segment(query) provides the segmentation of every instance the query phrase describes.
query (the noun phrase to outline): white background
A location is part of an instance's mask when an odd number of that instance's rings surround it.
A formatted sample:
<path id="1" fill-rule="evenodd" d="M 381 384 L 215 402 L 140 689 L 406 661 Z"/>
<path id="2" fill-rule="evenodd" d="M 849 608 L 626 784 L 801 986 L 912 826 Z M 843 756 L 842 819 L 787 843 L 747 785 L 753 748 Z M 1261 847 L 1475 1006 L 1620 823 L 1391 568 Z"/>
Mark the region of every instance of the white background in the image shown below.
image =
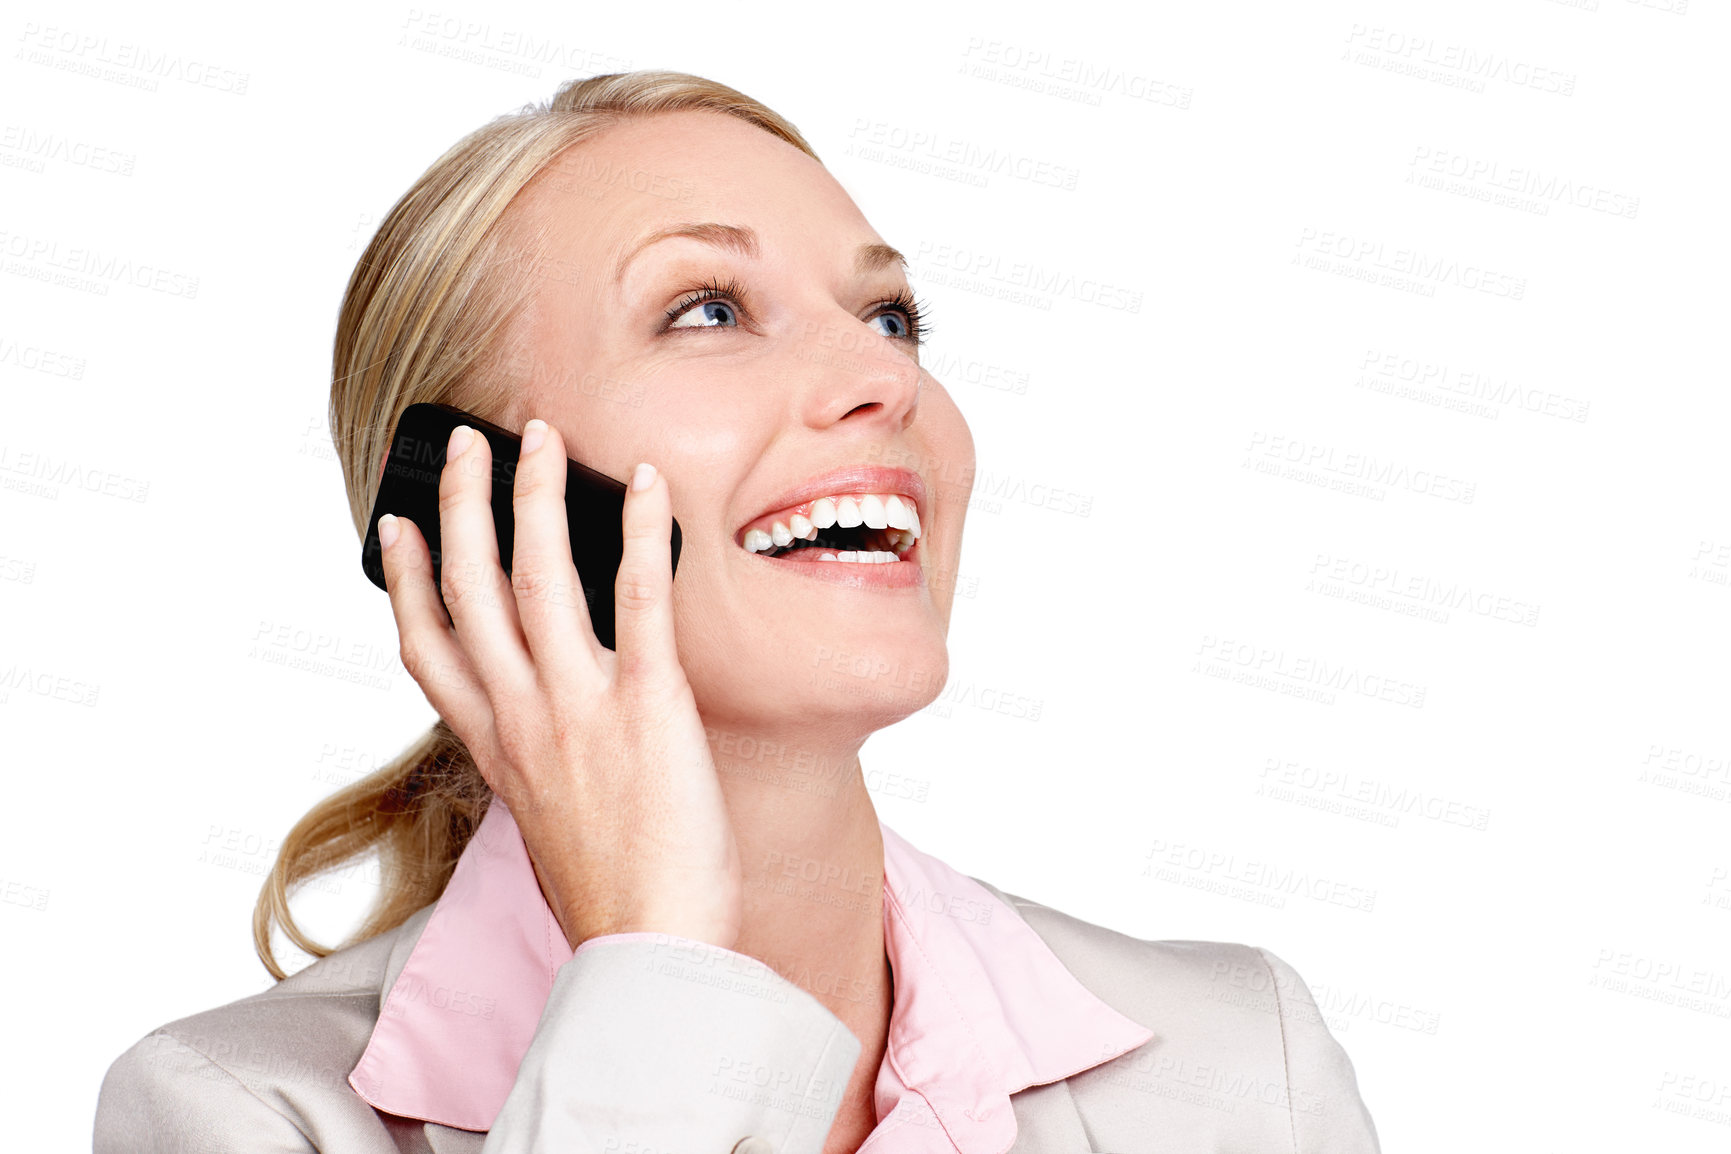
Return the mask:
<path id="1" fill-rule="evenodd" d="M 1263 944 L 1300 969 L 1347 1050 L 1388 1151 L 1722 1151 L 1731 1141 L 1731 738 L 1726 721 L 1731 535 L 1726 500 L 1725 12 L 1699 0 L 1114 6 L 1110 20 L 1065 3 L 953 16 L 940 6 L 617 6 L 352 3 L 274 8 L 26 3 L 6 14 L 0 149 L 0 711 L 8 818 L 0 843 L 0 957 L 7 980 L 0 1090 L 15 1149 L 86 1150 L 99 1079 L 114 1056 L 158 1024 L 265 988 L 248 918 L 278 838 L 318 798 L 399 751 L 433 716 L 401 665 L 387 599 L 364 578 L 324 417 L 334 316 L 347 275 L 380 216 L 432 159 L 471 128 L 592 72 L 663 66 L 711 76 L 763 100 L 796 123 L 884 237 L 908 253 L 936 329 L 927 362 L 964 407 L 980 451 L 944 698 L 867 746 L 866 768 L 915 778 L 914 798 L 879 794 L 880 815 L 918 846 L 1009 890 L 1137 936 Z M 305 903 L 314 926 L 335 937 L 371 887 L 352 873 Z"/>

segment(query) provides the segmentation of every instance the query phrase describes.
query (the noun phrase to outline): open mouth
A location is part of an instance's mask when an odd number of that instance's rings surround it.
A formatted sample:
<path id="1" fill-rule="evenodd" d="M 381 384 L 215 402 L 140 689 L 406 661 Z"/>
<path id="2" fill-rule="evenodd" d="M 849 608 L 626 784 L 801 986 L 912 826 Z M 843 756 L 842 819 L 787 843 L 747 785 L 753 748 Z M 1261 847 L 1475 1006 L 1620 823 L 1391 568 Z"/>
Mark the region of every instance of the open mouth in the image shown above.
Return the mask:
<path id="1" fill-rule="evenodd" d="M 829 561 L 843 563 L 884 564 L 910 560 L 922 532 L 915 501 L 904 494 L 852 493 L 826 496 L 761 517 L 744 527 L 737 539 L 743 549 L 774 559 L 807 562 Z"/>

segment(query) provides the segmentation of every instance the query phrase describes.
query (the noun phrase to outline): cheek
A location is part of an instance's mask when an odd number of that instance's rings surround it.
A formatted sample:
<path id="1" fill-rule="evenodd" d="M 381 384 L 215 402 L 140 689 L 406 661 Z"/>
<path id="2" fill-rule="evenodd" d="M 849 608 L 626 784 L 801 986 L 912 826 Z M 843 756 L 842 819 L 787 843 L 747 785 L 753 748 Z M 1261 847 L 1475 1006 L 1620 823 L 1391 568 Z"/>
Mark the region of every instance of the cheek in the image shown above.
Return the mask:
<path id="1" fill-rule="evenodd" d="M 648 384 L 624 375 L 594 371 L 573 375 L 560 394 L 543 393 L 525 413 L 542 416 L 560 428 L 570 458 L 616 479 L 626 481 L 639 461 L 650 461 L 667 477 L 676 511 L 703 508 L 721 480 L 737 472 L 743 439 L 738 429 L 727 424 L 728 414 L 715 408 L 685 405 Z"/>
<path id="2" fill-rule="evenodd" d="M 696 535 L 729 538 L 734 528 L 729 504 L 764 451 L 769 437 L 750 413 L 719 403 L 645 405 L 634 417 L 636 424 L 631 432 L 640 458 L 654 463 L 667 477 L 676 516 L 688 541 Z M 735 510 L 740 521 L 750 514 Z"/>
<path id="3" fill-rule="evenodd" d="M 725 636 L 726 627 L 719 609 L 720 598 L 713 582 L 713 566 L 706 567 L 694 557 L 690 563 L 683 561 L 674 583 L 674 613 L 676 646 L 681 664 L 695 685 L 702 672 L 718 664 L 718 659 L 725 655 L 730 639 Z"/>
<path id="4" fill-rule="evenodd" d="M 970 474 L 975 458 L 975 448 L 972 433 L 964 414 L 948 392 L 940 388 L 939 393 L 941 400 L 939 421 L 943 434 L 955 456 L 966 465 Z"/>
<path id="5" fill-rule="evenodd" d="M 607 385 L 607 379 L 592 375 L 584 382 L 573 382 L 573 388 L 591 388 L 594 395 L 567 395 L 560 398 L 557 415 L 549 415 L 545 418 L 558 424 L 572 459 L 623 482 L 627 481 L 637 462 L 645 456 L 637 441 L 641 434 L 628 399 L 615 399 Z"/>
<path id="6" fill-rule="evenodd" d="M 963 415 L 946 394 L 941 394 L 941 405 L 935 405 L 928 431 L 930 450 L 925 480 L 957 518 L 965 512 L 975 480 L 976 454 L 971 431 Z"/>

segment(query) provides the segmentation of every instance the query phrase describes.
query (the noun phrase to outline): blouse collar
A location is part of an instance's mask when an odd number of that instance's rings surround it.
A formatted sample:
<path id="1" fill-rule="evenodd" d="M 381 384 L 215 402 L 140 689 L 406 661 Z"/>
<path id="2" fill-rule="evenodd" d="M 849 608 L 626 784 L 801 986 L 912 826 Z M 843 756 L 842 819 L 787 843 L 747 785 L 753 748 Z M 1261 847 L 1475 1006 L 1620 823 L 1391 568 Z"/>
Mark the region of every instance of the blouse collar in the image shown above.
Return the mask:
<path id="1" fill-rule="evenodd" d="M 1009 1147 L 1016 1132 L 1008 1095 L 1097 1066 L 1147 1042 L 1153 1033 L 1098 999 L 1074 977 L 1021 915 L 972 878 L 916 848 L 879 821 L 884 843 L 884 932 L 895 985 L 885 1060 L 902 1084 L 923 1096 L 961 1154 L 994 1154 Z M 520 832 L 504 804 L 496 797 L 461 856 L 442 895 L 384 999 L 374 1030 L 348 1082 L 363 1099 L 383 1112 L 472 1131 L 489 1130 L 512 1087 L 559 969 L 574 954 L 540 890 Z M 878 1078 L 880 1116 L 896 1103 L 883 1100 L 886 1079 Z"/>

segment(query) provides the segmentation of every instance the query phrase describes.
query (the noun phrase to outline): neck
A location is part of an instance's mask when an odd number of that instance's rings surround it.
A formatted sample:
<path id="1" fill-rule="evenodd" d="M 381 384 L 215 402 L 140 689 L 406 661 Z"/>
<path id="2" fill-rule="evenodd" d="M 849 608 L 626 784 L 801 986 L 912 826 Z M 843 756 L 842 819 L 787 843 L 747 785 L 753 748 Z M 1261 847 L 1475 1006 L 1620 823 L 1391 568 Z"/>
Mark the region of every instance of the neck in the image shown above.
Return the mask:
<path id="1" fill-rule="evenodd" d="M 863 738 L 814 742 L 808 733 L 790 741 L 782 735 L 711 726 L 708 730 L 712 753 L 739 847 L 745 886 L 744 919 L 736 949 L 776 967 L 806 965 L 813 970 L 811 982 L 794 972 L 786 975 L 822 998 L 821 982 L 864 980 L 866 989 L 875 986 L 884 954 L 882 917 L 883 843 L 874 806 L 864 784 L 858 754 Z M 853 966 L 855 972 L 836 972 L 837 965 Z M 829 972 L 820 980 L 816 973 L 819 967 Z"/>
<path id="2" fill-rule="evenodd" d="M 863 1048 L 847 1095 L 857 1105 L 868 1104 L 887 1038 L 892 996 L 892 976 L 885 948 L 883 921 L 884 847 L 875 809 L 864 782 L 858 755 L 864 736 L 824 738 L 808 731 L 795 736 L 730 725 L 726 729 L 708 726 L 711 749 L 740 852 L 745 890 L 742 928 L 734 950 L 760 960 L 814 996 L 858 1037 Z"/>

